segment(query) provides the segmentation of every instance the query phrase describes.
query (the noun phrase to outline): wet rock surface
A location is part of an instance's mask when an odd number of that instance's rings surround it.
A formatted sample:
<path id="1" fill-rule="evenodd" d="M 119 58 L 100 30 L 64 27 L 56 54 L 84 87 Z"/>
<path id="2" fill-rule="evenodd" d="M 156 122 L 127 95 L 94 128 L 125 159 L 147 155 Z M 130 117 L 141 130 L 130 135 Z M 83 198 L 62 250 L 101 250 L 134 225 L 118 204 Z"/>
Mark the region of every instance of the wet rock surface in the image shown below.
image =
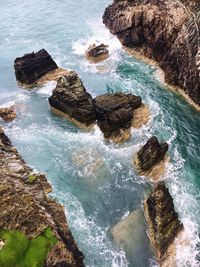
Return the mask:
<path id="1" fill-rule="evenodd" d="M 130 94 L 118 93 L 100 95 L 93 99 L 91 95 L 86 90 L 81 80 L 74 71 L 69 71 L 67 75 L 63 76 L 58 80 L 57 85 L 52 94 L 49 98 L 49 102 L 52 110 L 56 115 L 62 116 L 82 128 L 88 128 L 93 127 L 96 122 L 103 133 L 105 138 L 113 141 L 116 143 L 121 143 L 131 138 L 131 127 L 139 127 L 148 122 L 149 116 L 149 110 L 142 102 L 141 97 Z"/>
<path id="2" fill-rule="evenodd" d="M 92 96 L 88 93 L 87 93 L 85 88 L 82 82 L 78 76 L 75 72 L 71 71 L 67 76 L 63 76 L 59 79 L 56 87 L 53 91 L 53 93 L 49 100 L 50 105 L 55 109 L 67 115 L 71 118 L 76 120 L 77 124 L 80 123 L 87 127 L 94 123 L 96 119 L 96 114 Z"/>
<path id="3" fill-rule="evenodd" d="M 0 117 L 5 121 L 10 122 L 8 121 L 13 121 L 16 117 L 17 116 L 15 110 L 16 109 L 12 106 L 13 107 L 0 107 Z"/>
<path id="4" fill-rule="evenodd" d="M 107 94 L 101 95 L 95 98 L 94 101 L 95 106 L 97 115 L 97 123 L 103 133 L 106 139 L 115 139 L 119 136 L 123 136 L 125 132 L 124 139 L 128 140 L 131 134 L 130 132 L 132 124 L 133 116 L 133 111 L 141 106 L 142 102 L 140 97 L 129 94 L 115 93 L 117 94 Z"/>
<path id="5" fill-rule="evenodd" d="M 84 266 L 83 261 L 83 256 L 74 240 L 67 223 L 63 207 L 46 195 L 51 191 L 51 187 L 43 174 L 33 173 L 33 170 L 27 165 L 18 152 L 12 145 L 9 139 L 0 127 L 0 211 L 0 229 L 13 230 L 19 230 L 26 234 L 28 238 L 34 238 L 41 234 L 47 227 L 51 227 L 58 240 L 56 244 L 51 250 L 47 257 L 45 267 L 72 266 Z"/>
<path id="6" fill-rule="evenodd" d="M 169 258 L 176 255 L 172 249 L 169 248 L 172 246 L 176 238 L 183 229 L 183 224 L 179 221 L 177 212 L 176 212 L 174 207 L 173 200 L 164 182 L 160 182 L 155 185 L 152 193 L 144 203 L 144 212 L 147 223 L 149 236 L 151 243 L 153 247 L 160 266 L 175 266 L 173 265 L 165 265 L 165 262 L 169 262 Z M 172 261 L 171 262 L 175 261 L 175 257 Z M 176 248 L 173 249 L 176 250 Z"/>
<path id="7" fill-rule="evenodd" d="M 14 64 L 15 73 L 17 81 L 21 82 L 20 83 L 29 85 L 33 84 L 43 76 L 48 73 L 58 69 L 57 65 L 46 50 L 44 49 L 43 49 L 39 51 L 35 53 L 35 52 L 29 53 L 31 54 L 26 54 L 22 57 L 16 58 Z"/>
<path id="8" fill-rule="evenodd" d="M 139 151 L 136 156 L 135 161 L 134 163 L 138 170 L 145 171 L 147 171 L 157 164 L 162 160 L 163 160 L 168 150 L 168 144 L 165 142 L 164 142 L 160 144 L 158 140 L 155 136 L 152 136 L 147 142 Z"/>
<path id="9" fill-rule="evenodd" d="M 94 63 L 100 62 L 106 60 L 109 56 L 108 45 L 101 44 L 99 45 L 94 44 L 90 46 L 89 47 L 86 51 L 85 54 L 86 59 Z"/>
<path id="10" fill-rule="evenodd" d="M 165 79 L 167 83 L 176 86 L 180 86 L 183 90 L 196 104 L 200 105 L 200 52 L 199 48 L 200 24 L 200 19 L 199 15 L 200 7 L 199 1 L 178 0 L 174 1 L 170 0 L 139 0 L 135 1 L 131 0 L 127 1 L 114 0 L 112 4 L 106 8 L 103 18 L 104 24 L 109 28 L 112 33 L 116 35 L 125 47 L 132 48 L 148 58 L 155 60 L 165 73 Z"/>

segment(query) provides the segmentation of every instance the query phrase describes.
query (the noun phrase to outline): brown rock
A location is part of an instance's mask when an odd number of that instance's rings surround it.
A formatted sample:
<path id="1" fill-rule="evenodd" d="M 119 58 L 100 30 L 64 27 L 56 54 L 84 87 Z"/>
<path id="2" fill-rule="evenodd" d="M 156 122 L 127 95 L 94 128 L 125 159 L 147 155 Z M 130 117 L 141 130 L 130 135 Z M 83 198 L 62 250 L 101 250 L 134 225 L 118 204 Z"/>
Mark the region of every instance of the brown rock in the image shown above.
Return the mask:
<path id="1" fill-rule="evenodd" d="M 16 117 L 17 116 L 13 106 L 11 107 L 0 107 L 0 117 L 4 120 L 8 122 L 11 121 L 13 121 Z"/>
<path id="2" fill-rule="evenodd" d="M 85 53 L 86 59 L 87 59 L 92 62 L 95 63 L 100 62 L 106 60 L 109 56 L 108 45 L 101 44 L 97 46 L 98 45 L 94 44 L 90 46 L 89 47 L 86 51 Z"/>

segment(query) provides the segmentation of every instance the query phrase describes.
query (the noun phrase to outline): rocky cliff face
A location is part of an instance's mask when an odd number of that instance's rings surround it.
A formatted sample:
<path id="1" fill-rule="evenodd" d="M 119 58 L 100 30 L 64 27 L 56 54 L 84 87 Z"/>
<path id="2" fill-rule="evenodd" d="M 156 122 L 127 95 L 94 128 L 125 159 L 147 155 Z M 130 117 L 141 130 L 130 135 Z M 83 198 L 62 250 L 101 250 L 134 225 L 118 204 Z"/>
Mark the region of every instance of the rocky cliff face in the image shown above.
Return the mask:
<path id="1" fill-rule="evenodd" d="M 63 207 L 52 199 L 48 198 L 47 193 L 51 192 L 51 187 L 48 183 L 44 175 L 33 173 L 32 169 L 26 164 L 17 151 L 12 145 L 9 139 L 0 127 L 0 209 L 0 230 L 18 230 L 24 233 L 29 238 L 34 238 L 40 235 L 49 226 L 58 240 L 49 252 L 46 260 L 45 267 L 62 267 L 67 266 L 76 267 L 80 267 L 84 266 L 83 261 L 83 256 L 73 238 L 68 226 L 65 216 Z"/>
<path id="2" fill-rule="evenodd" d="M 196 0 L 191 1 L 187 0 L 123 0 L 115 0 L 110 6 L 106 8 L 103 18 L 104 24 L 109 28 L 112 33 L 116 35 L 125 47 L 137 49 L 138 52 L 145 56 L 158 62 L 159 66 L 164 70 L 166 82 L 172 85 L 181 87 L 196 104 L 200 105 L 200 80 L 199 76 L 200 66 L 200 51 L 199 47 L 200 27 L 200 2 Z"/>

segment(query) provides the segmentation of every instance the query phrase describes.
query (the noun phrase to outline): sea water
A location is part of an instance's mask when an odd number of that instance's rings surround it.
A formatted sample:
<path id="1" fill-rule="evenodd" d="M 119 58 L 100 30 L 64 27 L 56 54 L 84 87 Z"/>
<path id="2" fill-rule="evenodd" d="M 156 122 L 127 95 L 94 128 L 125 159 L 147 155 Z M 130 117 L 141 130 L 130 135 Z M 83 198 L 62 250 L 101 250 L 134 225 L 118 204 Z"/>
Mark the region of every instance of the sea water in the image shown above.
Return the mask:
<path id="1" fill-rule="evenodd" d="M 144 199 L 149 194 L 150 186 L 147 179 L 136 174 L 132 162 L 133 154 L 153 135 L 158 136 L 159 140 L 166 140 L 169 144 L 169 152 L 171 160 L 164 178 L 174 199 L 175 207 L 186 230 L 186 239 L 192 241 L 183 249 L 178 249 L 177 262 L 180 267 L 200 267 L 199 257 L 200 201 L 199 191 L 200 187 L 199 171 L 200 167 L 200 117 L 198 112 L 194 110 L 179 96 L 171 92 L 159 83 L 155 76 L 155 68 L 135 59 L 124 52 L 118 40 L 109 33 L 102 23 L 101 17 L 105 8 L 112 0 L 84 0 L 80 1 L 74 0 L 31 1 L 27 0 L 0 0 L 0 105 L 9 105 L 16 104 L 18 116 L 16 120 L 9 124 L 1 122 L 7 134 L 27 162 L 37 171 L 45 173 L 53 188 L 52 196 L 64 205 L 69 225 L 76 240 L 85 257 L 85 265 L 89 267 L 145 267 L 157 265 L 146 234 L 140 241 L 140 251 L 136 254 L 134 249 L 137 245 L 135 236 L 130 235 L 131 245 L 129 252 L 125 251 L 114 242 L 111 233 L 112 227 L 125 218 L 133 211 L 141 210 Z M 94 97 L 100 94 L 117 92 L 132 93 L 141 96 L 144 103 L 150 106 L 151 119 L 147 125 L 139 129 L 133 129 L 131 140 L 121 145 L 115 145 L 104 141 L 102 134 L 97 127 L 91 133 L 81 130 L 67 121 L 52 114 L 49 107 L 48 98 L 55 87 L 55 82 L 50 82 L 40 88 L 29 91 L 18 87 L 15 78 L 13 64 L 15 58 L 33 51 L 37 51 L 44 47 L 51 55 L 60 67 L 73 69 L 78 73 L 88 91 Z M 107 61 L 94 65 L 87 62 L 84 58 L 84 51 L 93 43 L 104 43 L 109 45 L 110 57 Z M 144 225 L 144 234 L 147 230 Z"/>

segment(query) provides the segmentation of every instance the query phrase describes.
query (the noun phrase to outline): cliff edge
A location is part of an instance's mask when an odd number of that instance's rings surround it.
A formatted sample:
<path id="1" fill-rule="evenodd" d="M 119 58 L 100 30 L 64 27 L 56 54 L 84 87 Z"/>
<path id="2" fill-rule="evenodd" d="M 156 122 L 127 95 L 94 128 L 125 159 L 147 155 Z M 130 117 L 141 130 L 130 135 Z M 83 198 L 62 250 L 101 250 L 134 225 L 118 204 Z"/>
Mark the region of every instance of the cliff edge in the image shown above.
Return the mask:
<path id="1" fill-rule="evenodd" d="M 200 27 L 200 1 L 194 0 L 145 0 L 114 0 L 112 4 L 107 7 L 103 16 L 103 21 L 113 34 L 117 35 L 123 46 L 134 49 L 142 55 L 150 59 L 155 60 L 165 73 L 165 80 L 168 84 L 179 87 L 192 99 L 195 104 L 200 105 L 200 80 L 199 76 L 200 68 L 200 51 L 199 47 Z"/>

